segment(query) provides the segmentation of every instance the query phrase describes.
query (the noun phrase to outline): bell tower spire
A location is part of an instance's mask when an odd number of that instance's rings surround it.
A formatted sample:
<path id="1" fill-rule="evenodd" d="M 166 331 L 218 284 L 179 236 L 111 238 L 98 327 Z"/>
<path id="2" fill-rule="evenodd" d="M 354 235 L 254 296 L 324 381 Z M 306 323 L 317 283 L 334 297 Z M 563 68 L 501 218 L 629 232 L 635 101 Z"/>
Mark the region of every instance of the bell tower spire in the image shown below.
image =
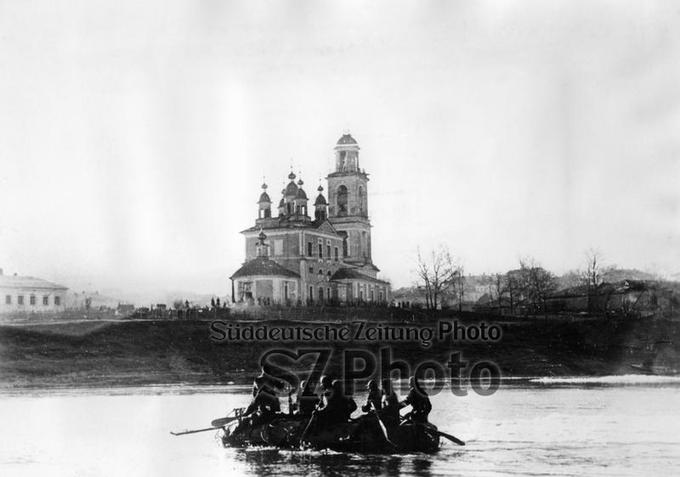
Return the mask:
<path id="1" fill-rule="evenodd" d="M 343 244 L 344 260 L 349 263 L 365 268 L 364 272 L 369 273 L 373 276 L 377 270 L 372 263 L 371 252 L 370 222 L 368 214 L 367 187 L 368 175 L 359 165 L 359 152 L 360 148 L 357 142 L 347 131 L 338 141 L 334 148 L 335 154 L 335 170 L 327 176 L 328 186 L 328 217 L 333 226 L 345 237 L 345 244 Z"/>

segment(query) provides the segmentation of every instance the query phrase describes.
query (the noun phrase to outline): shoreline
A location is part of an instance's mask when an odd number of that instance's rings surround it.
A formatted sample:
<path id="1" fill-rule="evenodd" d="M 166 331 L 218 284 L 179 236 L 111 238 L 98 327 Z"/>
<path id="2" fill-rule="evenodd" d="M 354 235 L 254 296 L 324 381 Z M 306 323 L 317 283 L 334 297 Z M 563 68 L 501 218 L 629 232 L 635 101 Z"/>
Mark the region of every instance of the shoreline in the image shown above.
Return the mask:
<path id="1" fill-rule="evenodd" d="M 445 366 L 452 352 L 460 352 L 469 363 L 485 360 L 498 364 L 504 382 L 535 378 L 620 376 L 638 374 L 630 366 L 660 355 L 675 369 L 679 369 L 680 322 L 665 320 L 611 320 L 555 321 L 535 320 L 515 322 L 493 321 L 488 317 L 451 314 L 416 323 L 408 322 L 409 326 L 429 326 L 441 319 L 456 319 L 468 325 L 482 322 L 499 323 L 503 328 L 503 338 L 496 342 L 434 342 L 426 349 L 416 342 L 381 343 L 348 342 L 298 343 L 243 342 L 216 343 L 210 339 L 210 321 L 170 321 L 148 320 L 85 321 L 62 323 L 39 323 L 21 326 L 0 326 L 0 393 L 14 390 L 113 388 L 135 386 L 215 386 L 248 384 L 259 371 L 259 357 L 271 348 L 293 349 L 313 346 L 330 348 L 333 353 L 327 369 L 337 375 L 342 365 L 342 353 L 348 350 L 360 350 L 378 355 L 381 347 L 390 347 L 393 360 L 402 360 L 413 366 L 425 360 L 434 360 Z M 301 325 L 318 326 L 334 320 L 296 321 L 276 319 L 266 322 L 271 325 Z M 314 361 L 299 359 L 291 368 L 298 373 L 309 370 Z M 233 320 L 232 323 L 252 324 L 263 322 L 256 320 Z M 373 319 L 359 315 L 351 319 Z"/>

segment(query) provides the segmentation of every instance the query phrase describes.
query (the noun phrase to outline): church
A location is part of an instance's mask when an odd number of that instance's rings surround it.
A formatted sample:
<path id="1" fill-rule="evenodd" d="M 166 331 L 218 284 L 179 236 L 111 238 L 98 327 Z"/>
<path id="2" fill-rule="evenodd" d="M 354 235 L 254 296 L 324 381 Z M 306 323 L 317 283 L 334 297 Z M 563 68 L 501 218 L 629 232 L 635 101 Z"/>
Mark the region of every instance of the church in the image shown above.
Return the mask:
<path id="1" fill-rule="evenodd" d="M 340 138 L 335 147 L 335 170 L 326 177 L 328 201 L 321 185 L 317 190 L 318 194 L 310 208 L 303 181 L 292 172 L 288 176 L 289 182 L 283 190 L 275 215 L 272 208 L 272 201 L 264 183 L 258 202 L 258 215 L 253 226 L 241 232 L 245 237 L 245 263 L 231 276 L 232 302 L 248 304 L 283 304 L 288 305 L 386 303 L 390 300 L 390 283 L 377 277 L 378 267 L 373 264 L 371 250 L 371 227 L 368 211 L 368 174 L 359 167 L 359 144 L 348 132 Z"/>

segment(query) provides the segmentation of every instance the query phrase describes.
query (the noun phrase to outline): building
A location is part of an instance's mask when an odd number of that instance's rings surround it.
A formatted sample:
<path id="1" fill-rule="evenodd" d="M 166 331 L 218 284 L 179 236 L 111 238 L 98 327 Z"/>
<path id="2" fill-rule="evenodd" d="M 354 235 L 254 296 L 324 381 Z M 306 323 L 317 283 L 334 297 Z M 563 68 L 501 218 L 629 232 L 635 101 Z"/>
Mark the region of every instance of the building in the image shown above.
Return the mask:
<path id="1" fill-rule="evenodd" d="M 274 217 L 271 198 L 264 183 L 258 202 L 258 216 L 253 226 L 241 232 L 245 237 L 245 262 L 231 277 L 232 301 L 236 303 L 271 304 L 358 303 L 362 302 L 387 303 L 390 299 L 390 284 L 376 276 L 379 270 L 372 262 L 371 226 L 368 213 L 368 174 L 359 167 L 359 145 L 351 135 L 345 133 L 335 145 L 335 170 L 327 176 L 328 202 L 320 185 L 317 190 L 318 194 L 310 208 L 303 181 L 292 172 L 288 176 L 289 182 L 281 192 L 281 197 Z"/>
<path id="2" fill-rule="evenodd" d="M 13 275 L 4 275 L 0 268 L 0 313 L 15 313 L 19 312 L 32 313 L 59 312 L 64 310 L 67 287 L 62 286 L 39 278 Z"/>

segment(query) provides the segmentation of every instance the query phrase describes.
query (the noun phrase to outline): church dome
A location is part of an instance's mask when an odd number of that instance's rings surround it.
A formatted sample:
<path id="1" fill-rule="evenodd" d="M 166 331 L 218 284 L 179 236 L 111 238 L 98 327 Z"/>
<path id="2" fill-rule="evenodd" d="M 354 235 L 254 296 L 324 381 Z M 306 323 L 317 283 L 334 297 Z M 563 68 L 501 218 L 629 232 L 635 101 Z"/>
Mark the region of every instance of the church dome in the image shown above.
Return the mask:
<path id="1" fill-rule="evenodd" d="M 296 195 L 296 199 L 304 200 L 308 200 L 307 196 L 304 190 L 300 187 L 297 192 Z"/>
<path id="2" fill-rule="evenodd" d="M 354 145 L 358 144 L 356 140 L 348 133 L 346 133 L 338 140 L 337 145 Z"/>
<path id="3" fill-rule="evenodd" d="M 320 192 L 315 201 L 315 206 L 324 205 L 328 205 L 326 200 L 322 193 L 321 194 Z"/>
<path id="4" fill-rule="evenodd" d="M 269 196 L 266 192 L 267 191 L 263 191 L 260 196 L 258 203 L 271 203 L 271 200 Z"/>
<path id="5" fill-rule="evenodd" d="M 295 183 L 295 182 L 291 180 L 291 182 L 286 186 L 285 191 L 285 196 L 293 196 L 293 197 L 297 195 L 298 187 Z"/>

